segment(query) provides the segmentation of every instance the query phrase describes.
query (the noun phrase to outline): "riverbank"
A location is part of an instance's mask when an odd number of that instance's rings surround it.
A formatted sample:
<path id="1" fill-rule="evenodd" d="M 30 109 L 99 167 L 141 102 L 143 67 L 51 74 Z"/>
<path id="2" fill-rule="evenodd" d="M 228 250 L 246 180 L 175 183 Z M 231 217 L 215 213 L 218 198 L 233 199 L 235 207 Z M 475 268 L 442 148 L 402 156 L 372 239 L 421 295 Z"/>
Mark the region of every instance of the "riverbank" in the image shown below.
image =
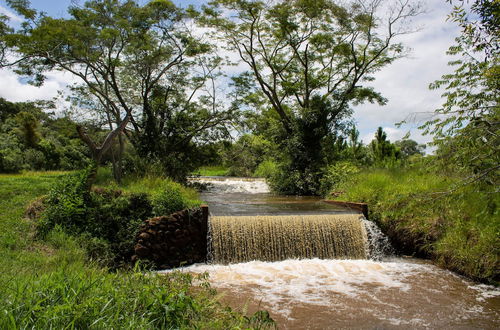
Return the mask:
<path id="1" fill-rule="evenodd" d="M 112 272 L 93 261 L 89 261 L 80 241 L 76 237 L 69 235 L 58 227 L 52 230 L 42 239 L 35 237 L 35 224 L 24 217 L 26 206 L 34 199 L 49 192 L 51 188 L 66 173 L 62 172 L 31 172 L 17 175 L 0 175 L 0 252 L 2 259 L 0 266 L 0 329 L 27 328 L 116 328 L 125 329 L 158 328 L 206 328 L 263 327 L 261 316 L 249 317 L 227 308 L 219 302 L 215 292 L 209 287 L 205 274 L 198 277 L 176 272 L 160 276 L 142 272 L 138 269 L 119 269 Z M 127 189 L 133 191 L 141 190 L 139 186 L 128 181 Z"/>
<path id="2" fill-rule="evenodd" d="M 352 176 L 340 186 L 336 188 L 336 199 L 340 200 L 369 203 L 369 218 L 376 222 L 389 237 L 397 249 L 403 254 L 433 259 L 440 266 L 482 282 L 498 285 L 500 281 L 500 239 L 498 235 L 500 231 L 500 219 L 499 215 L 500 195 L 493 191 L 495 187 L 483 187 L 475 185 L 463 186 L 459 178 L 436 174 L 417 169 L 403 169 L 399 170 L 367 170 Z"/>

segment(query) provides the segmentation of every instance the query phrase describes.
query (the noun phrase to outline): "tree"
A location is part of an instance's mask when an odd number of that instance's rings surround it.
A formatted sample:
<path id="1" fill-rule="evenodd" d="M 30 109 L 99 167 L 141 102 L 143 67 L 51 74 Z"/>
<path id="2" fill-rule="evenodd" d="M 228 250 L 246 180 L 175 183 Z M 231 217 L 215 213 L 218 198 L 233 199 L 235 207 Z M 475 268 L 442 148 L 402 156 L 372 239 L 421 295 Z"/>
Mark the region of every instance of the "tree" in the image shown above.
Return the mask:
<path id="1" fill-rule="evenodd" d="M 213 55 L 214 49 L 192 33 L 188 27 L 189 13 L 176 7 L 170 0 L 153 0 L 142 6 L 133 0 L 88 0 L 82 7 L 74 6 L 69 7 L 70 18 L 55 19 L 27 9 L 25 1 L 9 0 L 9 4 L 27 19 L 21 30 L 8 34 L 2 39 L 20 58 L 11 64 L 19 73 L 33 78 L 32 83 L 42 85 L 47 71 L 60 70 L 69 72 L 80 78 L 83 83 L 80 89 L 87 98 L 87 104 L 79 109 L 84 111 L 95 110 L 88 107 L 97 104 L 105 115 L 109 133 L 101 144 L 93 141 L 83 127 L 78 127 L 78 134 L 91 150 L 95 164 L 98 165 L 116 140 L 122 141 L 124 135 L 129 138 L 142 159 L 157 157 L 165 153 L 165 149 L 157 147 L 165 145 L 165 139 L 180 138 L 175 144 L 181 149 L 187 146 L 178 142 L 190 142 L 202 132 L 214 127 L 227 118 L 215 98 L 213 82 L 220 59 Z M 181 138 L 176 134 L 180 131 L 187 132 Z"/>
<path id="2" fill-rule="evenodd" d="M 453 164 L 455 169 L 459 169 L 467 174 L 466 183 L 479 181 L 498 186 L 498 174 L 500 167 L 500 109 L 499 105 L 500 91 L 500 59 L 499 55 L 500 19 L 500 3 L 496 1 L 475 0 L 472 5 L 469 14 L 464 6 L 464 1 L 448 1 L 457 4 L 449 18 L 459 24 L 462 29 L 461 35 L 456 38 L 456 44 L 449 49 L 447 53 L 457 58 L 448 64 L 456 68 L 454 73 L 443 75 L 441 79 L 431 84 L 429 88 L 434 89 L 445 88 L 444 94 L 445 102 L 442 107 L 436 110 L 434 118 L 423 125 L 424 133 L 434 135 L 434 144 L 438 146 L 437 155 L 447 164 Z"/>
<path id="3" fill-rule="evenodd" d="M 399 140 L 394 143 L 395 146 L 400 150 L 402 157 L 406 158 L 413 155 L 424 155 L 425 153 L 426 145 L 424 144 L 419 144 L 415 141 L 410 139 L 404 138 L 406 139 Z"/>
<path id="4" fill-rule="evenodd" d="M 378 127 L 378 128 L 375 134 L 375 138 L 370 144 L 375 160 L 378 165 L 387 165 L 387 162 L 392 162 L 396 160 L 400 159 L 401 154 L 399 149 L 387 139 L 387 134 L 383 131 L 382 127 Z"/>
<path id="5" fill-rule="evenodd" d="M 362 82 L 373 80 L 372 74 L 403 55 L 403 47 L 393 41 L 397 36 L 408 32 L 408 21 L 420 11 L 408 1 L 398 1 L 388 9 L 387 18 L 378 17 L 377 12 L 382 6 L 382 0 L 362 1 L 353 1 L 343 6 L 331 0 L 314 0 L 269 1 L 249 0 L 216 0 L 211 2 L 211 6 L 205 7 L 206 23 L 217 29 L 222 40 L 226 42 L 228 48 L 238 53 L 242 61 L 247 65 L 260 93 L 259 103 L 274 110 L 283 132 L 277 141 L 284 152 L 282 171 L 283 177 L 293 178 L 296 184 L 284 184 L 281 193 L 306 194 L 319 194 L 320 177 L 327 162 L 325 151 L 333 137 L 340 136 L 342 129 L 348 127 L 342 123 L 352 114 L 350 105 L 366 101 L 384 104 L 386 100 L 370 87 L 362 86 Z M 253 100 L 255 102 L 255 90 L 249 90 Z"/>

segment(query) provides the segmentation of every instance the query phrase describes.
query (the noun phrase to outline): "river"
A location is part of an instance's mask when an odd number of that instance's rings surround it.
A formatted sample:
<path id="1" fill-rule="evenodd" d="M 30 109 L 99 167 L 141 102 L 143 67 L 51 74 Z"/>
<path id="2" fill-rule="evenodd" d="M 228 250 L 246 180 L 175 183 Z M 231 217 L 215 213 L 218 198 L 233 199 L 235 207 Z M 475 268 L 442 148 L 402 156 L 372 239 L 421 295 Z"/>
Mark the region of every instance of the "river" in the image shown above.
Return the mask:
<path id="1" fill-rule="evenodd" d="M 265 308 L 281 329 L 394 329 L 398 328 L 427 329 L 500 329 L 500 288 L 476 283 L 433 265 L 427 261 L 412 258 L 396 257 L 387 252 L 369 254 L 377 258 L 353 260 L 329 259 L 292 259 L 270 262 L 256 261 L 224 265 L 214 263 L 193 265 L 180 270 L 196 274 L 208 272 L 210 284 L 220 292 L 222 301 L 237 309 L 251 313 Z M 200 196 L 209 204 L 211 216 L 218 215 L 246 216 L 255 215 L 314 214 L 349 213 L 350 211 L 328 205 L 315 198 L 272 196 L 264 180 L 237 178 L 200 178 L 196 181 L 210 184 L 209 190 Z M 380 236 L 377 241 L 384 241 Z"/>

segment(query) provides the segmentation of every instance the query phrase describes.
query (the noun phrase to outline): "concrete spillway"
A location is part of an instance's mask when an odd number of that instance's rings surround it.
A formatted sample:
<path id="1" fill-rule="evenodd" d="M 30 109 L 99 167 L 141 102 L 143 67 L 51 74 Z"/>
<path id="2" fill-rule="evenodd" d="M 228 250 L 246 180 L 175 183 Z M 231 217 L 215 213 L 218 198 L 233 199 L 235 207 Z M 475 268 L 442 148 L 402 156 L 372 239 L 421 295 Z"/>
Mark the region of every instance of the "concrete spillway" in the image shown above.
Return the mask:
<path id="1" fill-rule="evenodd" d="M 367 258 L 366 243 L 366 232 L 358 214 L 320 214 L 318 215 L 224 216 L 215 216 L 210 219 L 210 228 L 213 258 L 213 262 L 225 264 L 243 262 L 255 260 L 268 261 L 277 261 L 289 259 L 310 259 L 314 258 L 327 259 L 362 259 Z"/>

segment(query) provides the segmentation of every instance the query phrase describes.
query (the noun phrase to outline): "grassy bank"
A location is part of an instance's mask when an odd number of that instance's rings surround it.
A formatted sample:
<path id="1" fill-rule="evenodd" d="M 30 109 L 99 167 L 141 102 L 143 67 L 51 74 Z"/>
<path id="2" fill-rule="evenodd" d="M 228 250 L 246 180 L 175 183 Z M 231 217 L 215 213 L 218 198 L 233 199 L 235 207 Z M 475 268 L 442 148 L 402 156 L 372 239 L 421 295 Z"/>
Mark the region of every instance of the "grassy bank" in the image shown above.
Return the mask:
<path id="1" fill-rule="evenodd" d="M 434 174 L 427 171 L 415 169 L 405 170 L 379 170 L 365 171 L 351 177 L 337 189 L 343 192 L 338 199 L 368 203 L 372 220 L 376 221 L 387 234 L 402 253 L 432 258 L 440 265 L 477 280 L 497 284 L 500 280 L 499 268 L 500 244 L 500 220 L 498 208 L 500 201 L 499 193 L 493 193 L 494 187 L 462 186 L 459 178 Z"/>
<path id="2" fill-rule="evenodd" d="M 194 279 L 187 274 L 156 275 L 135 270 L 119 270 L 111 272 L 88 260 L 79 240 L 57 226 L 48 233 L 43 240 L 34 235 L 35 225 L 23 217 L 25 208 L 34 198 L 48 193 L 54 183 L 61 180 L 61 172 L 45 172 L 14 175 L 0 175 L 0 252 L 2 259 L 0 266 L 0 329 L 35 328 L 113 328 L 140 329 L 163 328 L 218 328 L 249 327 L 260 328 L 269 325 L 265 316 L 248 317 L 234 312 L 218 303 L 215 292 L 209 288 L 205 278 Z M 139 185 L 131 181 L 122 186 L 132 191 L 140 189 Z M 151 190 L 154 190 L 154 180 L 150 179 Z"/>
<path id="3" fill-rule="evenodd" d="M 225 176 L 229 175 L 229 169 L 223 166 L 203 166 L 193 173 L 193 175 L 206 176 Z"/>

